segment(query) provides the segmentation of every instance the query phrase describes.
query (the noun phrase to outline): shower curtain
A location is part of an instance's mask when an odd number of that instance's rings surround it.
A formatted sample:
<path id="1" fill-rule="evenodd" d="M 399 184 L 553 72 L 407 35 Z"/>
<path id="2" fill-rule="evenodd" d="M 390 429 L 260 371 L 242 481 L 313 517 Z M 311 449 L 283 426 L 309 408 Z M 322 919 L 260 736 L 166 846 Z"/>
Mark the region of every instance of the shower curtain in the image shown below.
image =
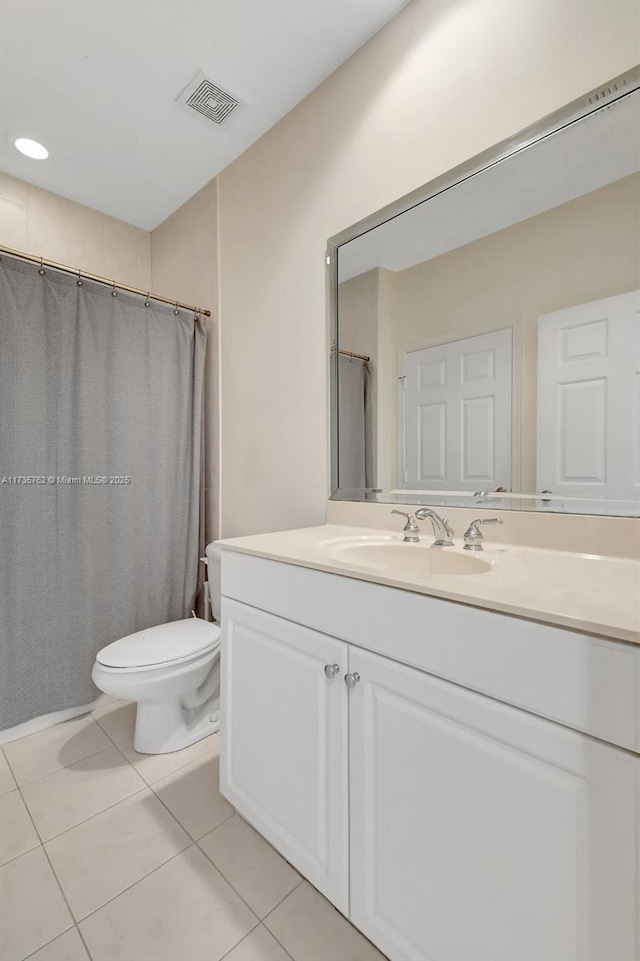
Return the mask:
<path id="1" fill-rule="evenodd" d="M 370 385 L 371 373 L 367 363 L 345 355 L 339 355 L 338 374 L 338 487 L 353 490 L 373 487 L 372 426 L 370 396 Z"/>
<path id="2" fill-rule="evenodd" d="M 205 330 L 192 314 L 153 303 L 145 308 L 143 299 L 75 278 L 3 256 L 0 274 L 0 731 L 44 714 L 89 704 L 99 693 L 89 678 L 97 650 L 134 631 L 188 615 L 195 602 L 203 540 L 203 395 Z"/>

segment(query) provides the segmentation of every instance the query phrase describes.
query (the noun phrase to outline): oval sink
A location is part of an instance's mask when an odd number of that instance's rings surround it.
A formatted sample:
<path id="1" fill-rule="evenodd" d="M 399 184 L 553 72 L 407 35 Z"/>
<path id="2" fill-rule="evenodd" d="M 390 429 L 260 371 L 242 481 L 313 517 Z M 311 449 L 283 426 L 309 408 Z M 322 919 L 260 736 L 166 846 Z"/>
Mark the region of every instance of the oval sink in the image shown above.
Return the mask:
<path id="1" fill-rule="evenodd" d="M 397 543 L 393 544 L 344 545 L 333 552 L 334 558 L 344 564 L 382 573 L 405 576 L 445 575 L 445 576 L 487 573 L 491 570 L 492 565 L 483 559 L 451 550 Z"/>

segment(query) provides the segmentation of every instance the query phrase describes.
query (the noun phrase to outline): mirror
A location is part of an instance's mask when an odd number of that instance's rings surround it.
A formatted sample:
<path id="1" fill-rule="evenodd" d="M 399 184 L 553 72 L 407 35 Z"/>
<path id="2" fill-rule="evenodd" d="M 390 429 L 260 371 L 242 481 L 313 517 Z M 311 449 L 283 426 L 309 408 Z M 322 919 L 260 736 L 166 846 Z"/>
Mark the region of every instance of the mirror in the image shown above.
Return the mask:
<path id="1" fill-rule="evenodd" d="M 640 92 L 636 73 L 618 79 L 528 130 L 329 241 L 332 323 L 332 465 L 334 496 L 341 499 L 618 514 L 640 516 Z"/>

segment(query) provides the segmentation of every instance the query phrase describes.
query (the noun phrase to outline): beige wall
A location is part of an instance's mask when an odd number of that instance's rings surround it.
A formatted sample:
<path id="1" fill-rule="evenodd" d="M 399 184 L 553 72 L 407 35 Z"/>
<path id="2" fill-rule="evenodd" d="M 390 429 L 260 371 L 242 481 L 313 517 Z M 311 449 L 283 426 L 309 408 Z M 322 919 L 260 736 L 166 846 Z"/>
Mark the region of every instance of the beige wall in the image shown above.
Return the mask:
<path id="1" fill-rule="evenodd" d="M 514 490 L 536 490 L 537 320 L 541 314 L 637 289 L 640 284 L 638 241 L 640 234 L 640 174 L 634 175 L 394 275 L 393 309 L 395 342 L 391 346 L 394 363 L 400 350 L 426 347 L 506 327 L 514 328 Z M 396 391 L 394 383 L 381 400 L 395 404 Z"/>
<path id="2" fill-rule="evenodd" d="M 206 535 L 207 541 L 215 539 L 219 532 L 218 492 L 220 427 L 219 422 L 218 357 L 219 352 L 217 314 L 218 286 L 217 261 L 217 187 L 214 179 L 154 230 L 151 235 L 152 286 L 154 292 L 212 311 L 213 317 L 206 319 L 207 349 L 205 368 L 205 416 L 206 456 L 205 465 Z"/>
<path id="3" fill-rule="evenodd" d="M 151 285 L 151 240 L 148 232 L 4 174 L 0 172 L 0 244 L 38 255 L 48 259 L 116 280 L 124 284 L 148 290 Z"/>
<path id="4" fill-rule="evenodd" d="M 638 4 L 633 0 L 577 0 L 562 2 L 482 0 L 415 1 L 218 177 L 222 367 L 222 531 L 226 536 L 323 522 L 328 489 L 327 386 L 328 337 L 326 328 L 324 254 L 328 237 L 635 64 L 638 59 Z"/>

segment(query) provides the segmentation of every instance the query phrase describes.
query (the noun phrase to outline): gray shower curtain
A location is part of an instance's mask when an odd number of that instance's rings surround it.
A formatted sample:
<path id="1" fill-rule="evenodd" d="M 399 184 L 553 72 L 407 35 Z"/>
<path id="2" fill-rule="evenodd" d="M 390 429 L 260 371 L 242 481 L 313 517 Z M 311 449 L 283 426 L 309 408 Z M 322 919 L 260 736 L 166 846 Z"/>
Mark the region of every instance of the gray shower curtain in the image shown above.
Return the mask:
<path id="1" fill-rule="evenodd" d="M 353 490 L 373 487 L 373 465 L 372 424 L 370 394 L 371 373 L 368 364 L 361 360 L 344 355 L 339 355 L 338 374 L 338 487 Z"/>
<path id="2" fill-rule="evenodd" d="M 195 602 L 203 540 L 203 395 L 205 332 L 192 314 L 155 304 L 145 308 L 143 299 L 84 281 L 49 270 L 41 277 L 36 266 L 3 256 L 0 271 L 0 731 L 41 715 L 86 704 L 98 695 L 89 675 L 98 649 L 133 631 L 188 615 Z"/>

